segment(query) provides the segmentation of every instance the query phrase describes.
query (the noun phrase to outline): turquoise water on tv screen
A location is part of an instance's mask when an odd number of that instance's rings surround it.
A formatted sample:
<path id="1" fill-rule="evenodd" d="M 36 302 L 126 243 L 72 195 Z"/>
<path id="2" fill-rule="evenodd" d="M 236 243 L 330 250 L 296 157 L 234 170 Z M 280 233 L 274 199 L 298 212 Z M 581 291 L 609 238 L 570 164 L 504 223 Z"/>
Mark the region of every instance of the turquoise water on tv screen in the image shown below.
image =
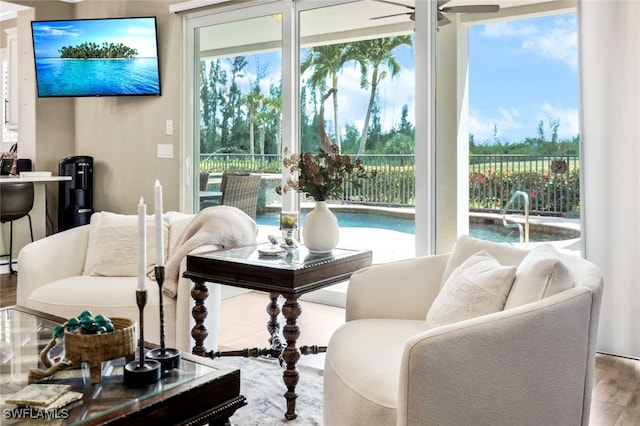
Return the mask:
<path id="1" fill-rule="evenodd" d="M 100 96 L 123 95 L 160 95 L 160 83 L 158 77 L 157 58 L 110 59 L 72 59 L 46 58 L 37 60 L 36 64 L 38 93 L 39 97 L 56 96 Z"/>

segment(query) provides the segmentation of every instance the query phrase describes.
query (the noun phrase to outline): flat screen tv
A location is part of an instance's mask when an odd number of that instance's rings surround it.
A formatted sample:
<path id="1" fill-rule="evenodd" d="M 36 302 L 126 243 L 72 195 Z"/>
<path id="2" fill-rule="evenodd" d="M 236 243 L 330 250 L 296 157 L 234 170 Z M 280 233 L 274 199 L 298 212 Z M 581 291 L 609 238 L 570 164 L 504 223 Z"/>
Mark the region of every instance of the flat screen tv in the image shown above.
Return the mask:
<path id="1" fill-rule="evenodd" d="M 157 96 L 161 94 L 159 66 L 156 17 L 131 17 L 120 18 L 35 21 L 31 22 L 35 60 L 37 89 L 38 97 L 136 96 Z"/>

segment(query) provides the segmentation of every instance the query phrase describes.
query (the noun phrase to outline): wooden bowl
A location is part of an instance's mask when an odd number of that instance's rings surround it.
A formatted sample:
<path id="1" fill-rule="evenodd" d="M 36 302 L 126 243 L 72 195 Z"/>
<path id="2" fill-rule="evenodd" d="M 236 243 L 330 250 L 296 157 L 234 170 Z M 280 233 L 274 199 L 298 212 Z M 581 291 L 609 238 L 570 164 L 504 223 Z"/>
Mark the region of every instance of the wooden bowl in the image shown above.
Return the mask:
<path id="1" fill-rule="evenodd" d="M 135 325 L 131 320 L 123 318 L 110 318 L 115 330 L 112 332 L 101 334 L 80 334 L 70 333 L 65 328 L 64 345 L 66 358 L 72 363 L 74 367 L 80 367 L 82 362 L 89 362 L 91 381 L 93 383 L 99 383 L 101 379 L 102 362 L 121 357 L 125 357 L 127 362 L 132 361 L 135 357 L 136 346 L 135 329 Z"/>

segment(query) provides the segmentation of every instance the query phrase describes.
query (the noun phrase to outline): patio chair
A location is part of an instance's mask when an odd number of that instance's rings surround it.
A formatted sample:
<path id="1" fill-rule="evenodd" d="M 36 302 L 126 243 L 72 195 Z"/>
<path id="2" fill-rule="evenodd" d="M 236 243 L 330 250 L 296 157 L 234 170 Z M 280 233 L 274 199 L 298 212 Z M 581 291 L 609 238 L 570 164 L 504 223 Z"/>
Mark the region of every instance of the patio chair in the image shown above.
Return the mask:
<path id="1" fill-rule="evenodd" d="M 261 175 L 252 175 L 248 173 L 238 173 L 224 172 L 222 178 L 221 187 L 222 195 L 221 204 L 237 207 L 242 210 L 253 219 L 256 219 L 256 214 L 258 194 L 261 179 Z"/>

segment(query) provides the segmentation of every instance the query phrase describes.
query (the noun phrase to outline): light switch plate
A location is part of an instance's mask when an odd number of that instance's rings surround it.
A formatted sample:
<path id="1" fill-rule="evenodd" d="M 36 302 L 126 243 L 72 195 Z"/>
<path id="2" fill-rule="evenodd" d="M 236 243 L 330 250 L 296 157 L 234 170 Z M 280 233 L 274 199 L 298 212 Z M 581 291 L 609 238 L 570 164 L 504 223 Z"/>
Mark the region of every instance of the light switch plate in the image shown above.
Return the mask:
<path id="1" fill-rule="evenodd" d="M 157 147 L 157 157 L 160 158 L 173 158 L 173 145 L 171 144 L 158 144 Z"/>

